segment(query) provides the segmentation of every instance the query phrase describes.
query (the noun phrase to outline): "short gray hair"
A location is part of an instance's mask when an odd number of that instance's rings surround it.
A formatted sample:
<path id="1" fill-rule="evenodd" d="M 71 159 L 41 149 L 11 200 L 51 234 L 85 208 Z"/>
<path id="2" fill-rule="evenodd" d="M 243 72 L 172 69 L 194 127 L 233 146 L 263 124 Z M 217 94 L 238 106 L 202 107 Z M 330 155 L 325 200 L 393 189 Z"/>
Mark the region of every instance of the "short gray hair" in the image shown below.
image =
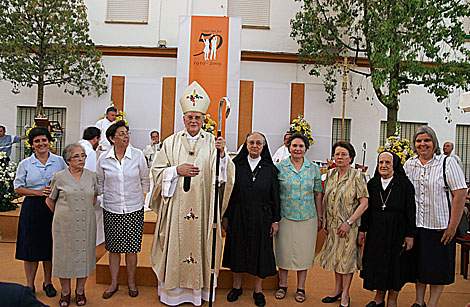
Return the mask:
<path id="1" fill-rule="evenodd" d="M 64 148 L 62 156 L 66 163 L 68 164 L 69 160 L 70 160 L 73 149 L 78 148 L 80 148 L 85 154 L 85 150 L 81 144 L 77 143 L 73 143 L 68 145 Z"/>
<path id="2" fill-rule="evenodd" d="M 424 125 L 419 127 L 418 127 L 413 137 L 412 146 L 414 152 L 417 153 L 415 145 L 416 140 L 419 135 L 424 134 L 428 134 L 431 138 L 432 142 L 434 146 L 434 153 L 440 156 L 441 152 L 438 140 L 435 132 L 431 127 Z"/>

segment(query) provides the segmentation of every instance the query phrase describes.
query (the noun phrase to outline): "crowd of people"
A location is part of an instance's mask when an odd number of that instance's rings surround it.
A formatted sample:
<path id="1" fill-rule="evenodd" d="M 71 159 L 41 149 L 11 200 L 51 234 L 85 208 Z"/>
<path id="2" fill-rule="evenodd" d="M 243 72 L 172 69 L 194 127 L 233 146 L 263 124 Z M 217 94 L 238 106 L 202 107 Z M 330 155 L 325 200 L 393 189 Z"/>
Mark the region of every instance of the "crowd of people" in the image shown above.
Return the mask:
<path id="1" fill-rule="evenodd" d="M 297 278 L 294 300 L 300 304 L 308 300 L 305 284 L 308 271 L 315 262 L 335 276 L 332 292 L 321 298 L 323 303 L 351 304 L 350 288 L 354 273 L 360 271 L 364 289 L 375 291 L 375 296 L 365 307 L 396 306 L 399 292 L 406 283 L 416 283 L 416 300 L 412 307 L 437 307 L 444 287 L 454 282 L 455 252 L 455 233 L 463 210 L 467 188 L 460 162 L 448 153 L 442 156 L 434 129 L 425 126 L 418 128 L 412 141 L 416 155 L 403 165 L 396 154 L 386 151 L 378 155 L 375 173 L 368 183 L 363 172 L 352 167 L 356 153 L 350 142 L 338 141 L 331 149 L 335 166 L 328 171 L 323 183 L 319 166 L 304 156 L 311 144 L 303 134 L 286 133 L 282 147 L 271 158 L 266 138 L 261 132 L 251 132 L 233 160 L 229 157 L 223 137 L 215 137 L 201 129 L 210 100 L 202 87 L 194 81 L 185 91 L 180 100 L 185 128 L 168 137 L 161 143 L 157 131 L 151 131 L 151 144 L 143 151 L 131 146 L 129 128 L 125 121 L 115 121 L 117 110 L 111 106 L 97 126 L 85 129 L 82 141 L 67 145 L 61 157 L 50 151 L 51 134 L 46 128 L 36 127 L 27 134 L 34 153 L 19 163 L 14 186 L 18 195 L 25 196 L 19 218 L 16 259 L 23 260 L 27 286 L 33 294 L 38 263 L 42 261 L 44 272 L 43 289 L 48 297 L 56 296 L 57 292 L 52 283 L 53 276 L 60 280 L 60 307 L 68 307 L 72 299 L 71 279 L 77 279 L 74 300 L 78 306 L 86 305 L 85 286 L 87 278 L 95 268 L 95 246 L 104 243 L 109 255 L 111 282 L 101 297 L 108 300 L 119 290 L 118 279 L 121 254 L 125 255 L 129 297 L 140 295 L 136 285 L 137 254 L 141 251 L 146 201 L 157 214 L 156 228 L 151 253 L 151 263 L 158 280 L 158 297 L 162 303 L 173 306 L 188 303 L 198 306 L 209 299 L 211 272 L 216 276 L 221 264 L 233 272 L 233 285 L 225 298 L 234 303 L 242 294 L 243 272 L 254 276 L 253 302 L 258 307 L 266 304 L 262 283 L 266 277 L 278 275 L 280 281 L 273 297 L 286 300 L 288 272 L 295 271 Z M 326 239 L 318 255 L 315 250 L 318 232 L 326 233 Z M 211 268 L 212 240 L 216 241 L 215 268 Z M 220 215 L 214 219 L 214 204 L 220 205 Z M 427 305 L 424 300 L 428 284 L 430 293 Z M 215 199 L 215 188 L 220 190 L 221 200 Z M 225 246 L 222 254 L 222 229 L 225 234 Z M 9 137 L 9 144 L 19 140 Z"/>

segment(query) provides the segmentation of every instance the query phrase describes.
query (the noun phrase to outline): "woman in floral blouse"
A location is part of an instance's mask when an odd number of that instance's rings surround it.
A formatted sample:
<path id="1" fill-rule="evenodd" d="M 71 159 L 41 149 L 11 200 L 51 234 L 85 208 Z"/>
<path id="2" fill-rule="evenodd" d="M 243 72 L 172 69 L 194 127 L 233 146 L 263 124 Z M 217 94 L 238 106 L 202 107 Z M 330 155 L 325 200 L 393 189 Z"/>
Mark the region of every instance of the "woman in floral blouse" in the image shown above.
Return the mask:
<path id="1" fill-rule="evenodd" d="M 274 296 L 278 299 L 283 299 L 286 295 L 288 270 L 296 270 L 298 283 L 295 298 L 297 302 L 304 302 L 306 298 L 305 293 L 305 282 L 308 269 L 312 266 L 314 257 L 317 229 L 321 225 L 322 209 L 322 196 L 321 175 L 318 166 L 304 157 L 305 153 L 309 146 L 309 141 L 305 136 L 298 134 L 293 134 L 288 144 L 290 157 L 277 164 L 279 175 L 281 206 L 281 218 L 278 234 L 276 238 L 275 251 L 277 265 L 279 269 L 279 287 Z"/>
<path id="2" fill-rule="evenodd" d="M 326 224 L 327 237 L 324 245 L 319 255 L 320 265 L 326 270 L 335 272 L 335 291 L 332 296 L 328 296 L 322 299 L 322 303 L 333 303 L 340 299 L 342 300 L 340 306 L 349 306 L 349 290 L 354 272 L 361 268 L 361 263 L 360 252 L 357 241 L 358 235 L 358 227 L 361 216 L 367 208 L 368 204 L 368 194 L 365 176 L 358 170 L 351 168 L 355 155 L 354 147 L 348 142 L 341 141 L 333 144 L 333 150 L 336 167 L 328 172 L 325 186 Z"/>

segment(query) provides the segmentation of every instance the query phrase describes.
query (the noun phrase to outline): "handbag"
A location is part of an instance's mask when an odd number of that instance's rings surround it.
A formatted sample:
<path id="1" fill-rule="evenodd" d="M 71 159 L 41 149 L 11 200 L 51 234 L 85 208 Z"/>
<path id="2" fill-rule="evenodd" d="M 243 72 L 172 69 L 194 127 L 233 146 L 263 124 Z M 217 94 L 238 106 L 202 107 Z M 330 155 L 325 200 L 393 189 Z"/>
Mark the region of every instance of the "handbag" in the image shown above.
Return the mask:
<path id="1" fill-rule="evenodd" d="M 466 235 L 468 230 L 469 230 L 469 220 L 467 215 L 464 210 L 460 221 L 458 226 L 456 230 L 456 236 L 462 236 Z M 450 188 L 448 185 L 446 175 L 446 161 L 448 157 L 447 155 L 444 159 L 443 168 L 443 177 L 445 186 L 445 190 L 449 211 L 449 221 L 450 223 L 451 209 L 450 192 Z"/>

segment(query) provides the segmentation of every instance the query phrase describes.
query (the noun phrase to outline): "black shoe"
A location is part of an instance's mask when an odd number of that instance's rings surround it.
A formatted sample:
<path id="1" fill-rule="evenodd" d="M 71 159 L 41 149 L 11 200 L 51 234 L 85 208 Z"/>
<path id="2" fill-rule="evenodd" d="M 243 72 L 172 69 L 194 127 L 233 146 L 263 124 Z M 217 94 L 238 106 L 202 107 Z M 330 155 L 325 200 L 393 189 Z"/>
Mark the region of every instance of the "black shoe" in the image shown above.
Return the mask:
<path id="1" fill-rule="evenodd" d="M 324 303 L 333 303 L 337 301 L 341 298 L 341 293 L 337 294 L 339 295 L 333 296 L 327 296 L 321 299 L 323 300 L 320 300 Z"/>
<path id="2" fill-rule="evenodd" d="M 229 302 L 233 302 L 237 300 L 242 293 L 243 292 L 242 288 L 238 289 L 234 288 L 232 288 L 227 295 L 227 301 Z"/>
<path id="3" fill-rule="evenodd" d="M 52 283 L 45 285 L 43 282 L 43 289 L 45 292 L 47 297 L 55 297 L 57 294 L 57 292 Z"/>
<path id="4" fill-rule="evenodd" d="M 385 307 L 385 303 L 384 301 L 378 304 L 374 301 L 372 301 L 368 303 L 365 307 Z"/>
<path id="5" fill-rule="evenodd" d="M 253 297 L 255 305 L 258 306 L 262 307 L 266 305 L 266 302 L 264 294 L 261 292 L 253 292 Z"/>
<path id="6" fill-rule="evenodd" d="M 419 303 L 413 303 L 415 304 L 411 305 L 411 307 L 426 307 L 426 303 L 423 303 L 423 305 L 417 304 Z"/>

